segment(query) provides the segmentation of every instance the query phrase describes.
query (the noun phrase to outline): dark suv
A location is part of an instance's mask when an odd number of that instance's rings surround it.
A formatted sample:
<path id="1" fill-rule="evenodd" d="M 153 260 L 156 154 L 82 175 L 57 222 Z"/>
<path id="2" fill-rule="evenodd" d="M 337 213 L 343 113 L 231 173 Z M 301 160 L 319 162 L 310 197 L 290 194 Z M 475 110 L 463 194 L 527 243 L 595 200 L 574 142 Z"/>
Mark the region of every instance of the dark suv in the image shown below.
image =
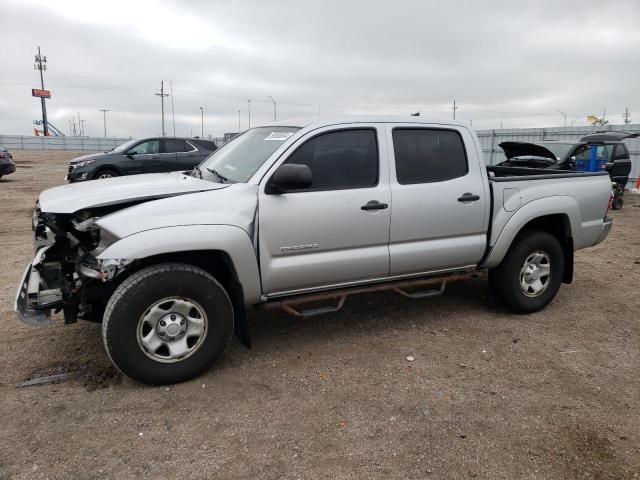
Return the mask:
<path id="1" fill-rule="evenodd" d="M 8 150 L 1 146 L 0 147 L 0 179 L 3 175 L 7 175 L 15 172 L 16 168 L 15 164 L 13 160 L 12 155 Z"/>
<path id="2" fill-rule="evenodd" d="M 66 179 L 70 182 L 81 181 L 135 174 L 191 170 L 211 154 L 217 148 L 214 142 L 209 140 L 166 137 L 132 140 L 125 143 L 107 152 L 82 156 L 70 161 Z"/>

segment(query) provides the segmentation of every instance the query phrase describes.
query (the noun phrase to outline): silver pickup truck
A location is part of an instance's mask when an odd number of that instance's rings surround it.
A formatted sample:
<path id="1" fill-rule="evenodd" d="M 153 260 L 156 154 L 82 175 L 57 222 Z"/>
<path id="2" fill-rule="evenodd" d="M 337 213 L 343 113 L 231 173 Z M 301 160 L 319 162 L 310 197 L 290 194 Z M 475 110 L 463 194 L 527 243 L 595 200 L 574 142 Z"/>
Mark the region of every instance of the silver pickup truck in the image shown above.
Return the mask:
<path id="1" fill-rule="evenodd" d="M 36 256 L 24 272 L 14 306 L 20 320 L 35 326 L 51 322 L 51 311 L 63 311 L 66 324 L 81 319 L 101 321 L 105 348 L 114 365 L 131 378 L 147 384 L 167 384 L 191 379 L 209 368 L 222 355 L 234 331 L 245 345 L 251 346 L 245 310 L 249 307 L 279 307 L 300 317 L 338 310 L 350 294 L 390 289 L 409 297 L 420 298 L 442 293 L 446 284 L 487 269 L 490 288 L 497 300 L 516 313 L 528 313 L 542 309 L 554 298 L 561 284 L 572 282 L 574 251 L 600 243 L 610 231 L 611 182 L 606 172 L 592 174 L 511 167 L 485 167 L 478 138 L 466 125 L 423 121 L 415 117 L 349 117 L 336 119 L 281 122 L 250 129 L 219 149 L 193 171 L 131 176 L 56 187 L 41 193 L 32 218 Z M 318 300 L 331 303 L 317 308 Z M 316 308 L 304 308 L 311 301 Z"/>

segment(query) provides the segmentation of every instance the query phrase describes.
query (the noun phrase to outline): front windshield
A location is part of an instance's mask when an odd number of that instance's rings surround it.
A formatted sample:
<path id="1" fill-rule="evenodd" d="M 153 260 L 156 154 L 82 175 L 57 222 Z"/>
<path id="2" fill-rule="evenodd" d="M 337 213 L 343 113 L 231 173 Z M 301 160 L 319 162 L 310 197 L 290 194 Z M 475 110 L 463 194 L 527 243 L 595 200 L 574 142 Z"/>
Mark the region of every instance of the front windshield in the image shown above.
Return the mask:
<path id="1" fill-rule="evenodd" d="M 118 146 L 111 150 L 109 152 L 120 153 L 127 150 L 135 144 L 139 140 L 131 140 L 127 142 Z"/>
<path id="2" fill-rule="evenodd" d="M 213 175 L 217 177 L 214 181 L 228 181 L 234 183 L 243 183 L 248 181 L 258 169 L 271 155 L 281 145 L 299 129 L 298 127 L 275 127 L 259 127 L 251 129 L 236 137 L 206 159 L 198 168 L 203 176 Z"/>

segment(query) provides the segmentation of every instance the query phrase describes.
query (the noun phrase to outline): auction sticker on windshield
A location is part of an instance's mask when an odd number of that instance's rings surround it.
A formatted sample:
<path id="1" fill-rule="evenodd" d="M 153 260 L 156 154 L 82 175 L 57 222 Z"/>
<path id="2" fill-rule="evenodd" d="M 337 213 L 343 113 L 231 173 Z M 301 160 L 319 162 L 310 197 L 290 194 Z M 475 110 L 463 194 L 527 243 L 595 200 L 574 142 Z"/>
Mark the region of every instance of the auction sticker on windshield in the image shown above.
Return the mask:
<path id="1" fill-rule="evenodd" d="M 267 136 L 263 139 L 266 141 L 283 141 L 292 136 L 294 132 L 290 132 L 284 131 L 279 132 L 275 131 L 277 132 L 272 132 Z"/>

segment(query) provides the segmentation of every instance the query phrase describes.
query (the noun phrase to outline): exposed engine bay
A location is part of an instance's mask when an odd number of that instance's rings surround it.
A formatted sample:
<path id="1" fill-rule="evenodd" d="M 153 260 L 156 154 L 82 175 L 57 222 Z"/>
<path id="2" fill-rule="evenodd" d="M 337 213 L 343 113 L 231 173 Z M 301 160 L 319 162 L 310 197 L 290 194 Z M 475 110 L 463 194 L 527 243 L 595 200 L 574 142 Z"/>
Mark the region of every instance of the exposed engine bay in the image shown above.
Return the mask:
<path id="1" fill-rule="evenodd" d="M 58 214 L 42 212 L 36 203 L 32 224 L 34 239 L 35 258 L 25 271 L 16 303 L 22 303 L 23 316 L 22 320 L 29 324 L 42 325 L 50 322 L 50 313 L 52 309 L 57 313 L 63 310 L 65 323 L 75 323 L 78 318 L 98 320 L 102 313 L 104 299 L 108 298 L 116 285 L 112 280 L 128 267 L 131 260 L 100 260 L 95 258 L 118 238 L 106 230 L 98 227 L 95 223 L 101 216 L 132 205 L 121 205 L 84 210 L 71 214 L 64 213 Z"/>

